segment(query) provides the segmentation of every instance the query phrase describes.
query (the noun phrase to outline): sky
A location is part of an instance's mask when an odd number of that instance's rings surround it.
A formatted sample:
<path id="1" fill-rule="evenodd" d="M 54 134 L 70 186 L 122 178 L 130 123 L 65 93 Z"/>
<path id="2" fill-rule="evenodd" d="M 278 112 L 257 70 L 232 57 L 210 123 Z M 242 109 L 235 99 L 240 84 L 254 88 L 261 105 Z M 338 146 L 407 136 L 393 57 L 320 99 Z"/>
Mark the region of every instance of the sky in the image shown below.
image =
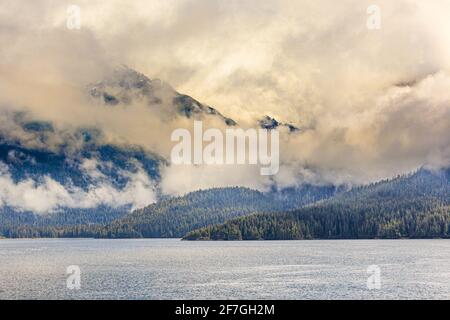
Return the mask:
<path id="1" fill-rule="evenodd" d="M 152 78 L 159 78 L 179 91 L 215 108 L 244 126 L 250 126 L 266 114 L 282 122 L 289 122 L 302 129 L 299 134 L 281 136 L 281 170 L 273 178 L 257 175 L 258 168 L 240 167 L 219 168 L 210 166 L 180 167 L 163 167 L 162 188 L 166 194 L 177 194 L 208 187 L 239 185 L 266 190 L 275 182 L 281 187 L 306 183 L 362 184 L 409 172 L 423 166 L 436 169 L 450 165 L 450 5 L 450 1 L 434 0 L 363 1 L 359 0 L 319 1 L 204 0 L 54 1 L 49 0 L 19 1 L 0 0 L 0 119 L 2 134 L 23 137 L 24 133 L 11 126 L 8 115 L 15 111 L 26 111 L 29 117 L 54 122 L 61 129 L 95 125 L 103 130 L 106 142 L 136 144 L 167 158 L 171 148 L 170 131 L 191 124 L 181 118 L 165 123 L 159 114 L 137 103 L 131 107 L 93 108 L 86 96 L 86 86 L 100 80 L 118 65 L 124 64 Z M 67 28 L 73 4 L 80 9 L 80 29 Z M 380 11 L 378 28 L 367 27 L 374 17 L 369 7 L 374 5 Z M 53 143 L 60 143 L 65 137 L 55 137 Z"/>

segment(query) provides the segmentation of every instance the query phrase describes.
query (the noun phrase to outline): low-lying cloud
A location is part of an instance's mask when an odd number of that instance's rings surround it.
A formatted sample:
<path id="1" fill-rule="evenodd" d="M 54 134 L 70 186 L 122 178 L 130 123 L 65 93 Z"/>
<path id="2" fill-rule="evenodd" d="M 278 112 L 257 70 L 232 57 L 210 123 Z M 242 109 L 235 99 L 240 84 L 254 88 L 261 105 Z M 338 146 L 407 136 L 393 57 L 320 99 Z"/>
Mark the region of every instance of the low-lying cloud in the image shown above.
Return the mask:
<path id="1" fill-rule="evenodd" d="M 299 133 L 281 133 L 280 170 L 275 177 L 261 177 L 252 166 L 227 166 L 220 168 L 208 166 L 168 166 L 162 168 L 161 189 L 166 194 L 178 194 L 201 188 L 242 185 L 266 191 L 272 184 L 288 186 L 304 183 L 361 184 L 407 172 L 422 166 L 437 168 L 450 165 L 450 21 L 447 14 L 450 4 L 446 1 L 377 1 L 381 14 L 381 29 L 372 31 L 366 27 L 367 7 L 374 3 L 365 1 L 229 1 L 211 0 L 127 1 L 77 1 L 81 11 L 81 29 L 72 31 L 66 27 L 67 4 L 51 0 L 0 2 L 0 119 L 1 133 L 34 147 L 54 148 L 67 142 L 73 131 L 80 127 L 98 128 L 103 143 L 138 145 L 169 160 L 171 146 L 170 135 L 175 128 L 191 128 L 192 120 L 167 112 L 174 107 L 165 103 L 156 108 L 139 100 L 111 107 L 92 100 L 88 93 L 89 85 L 105 78 L 114 67 L 123 63 L 150 77 L 163 79 L 178 90 L 214 107 L 244 127 L 251 127 L 266 114 L 300 127 Z M 39 185 L 29 179 L 14 185 L 4 169 L 0 197 L 4 204 L 44 211 L 58 204 L 90 206 L 103 202 L 120 204 L 130 201 L 135 204 L 154 201 L 152 181 L 134 177 L 136 183 L 130 185 L 128 191 L 117 191 L 108 184 L 98 186 L 91 191 L 71 190 L 50 179 Z M 53 123 L 58 132 L 43 142 L 13 124 L 9 116 L 19 111 L 31 118 Z M 221 128 L 221 124 L 211 120 L 208 126 Z"/>
<path id="2" fill-rule="evenodd" d="M 143 207 L 156 201 L 156 189 L 154 183 L 142 169 L 134 173 L 128 172 L 122 172 L 129 180 L 124 188 L 117 188 L 97 169 L 95 160 L 87 160 L 82 164 L 86 174 L 96 181 L 87 190 L 71 185 L 64 185 L 56 181 L 49 176 L 43 176 L 39 180 L 28 178 L 15 182 L 11 176 L 6 165 L 0 162 L 0 207 L 7 206 L 19 211 L 29 211 L 40 214 L 45 214 L 54 212 L 61 208 L 95 208 L 99 206 L 114 207 L 123 207 L 131 205 L 131 210 Z"/>

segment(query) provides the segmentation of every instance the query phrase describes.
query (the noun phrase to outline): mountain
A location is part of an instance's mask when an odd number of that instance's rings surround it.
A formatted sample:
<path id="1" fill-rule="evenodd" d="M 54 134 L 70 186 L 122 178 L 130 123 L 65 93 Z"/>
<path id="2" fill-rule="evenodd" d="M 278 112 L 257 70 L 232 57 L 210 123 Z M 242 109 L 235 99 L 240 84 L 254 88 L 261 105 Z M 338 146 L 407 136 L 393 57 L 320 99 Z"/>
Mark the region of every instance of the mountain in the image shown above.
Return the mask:
<path id="1" fill-rule="evenodd" d="M 102 226 L 122 217 L 128 212 L 129 207 L 113 207 L 101 205 L 97 207 L 88 209 L 76 208 L 68 208 L 49 214 L 44 215 L 40 214 L 35 214 L 29 211 L 25 212 L 18 212 L 14 208 L 8 207 L 3 207 L 0 213 L 0 237 L 15 238 L 36 238 L 40 237 L 51 238 L 60 236 L 69 237 L 76 236 L 82 230 L 86 230 L 95 226 Z M 92 233 L 80 234 L 81 237 L 91 237 Z"/>
<path id="2" fill-rule="evenodd" d="M 170 85 L 158 79 L 150 79 L 144 75 L 124 65 L 117 68 L 105 79 L 97 83 L 92 85 L 88 88 L 90 95 L 94 98 L 99 99 L 107 105 L 114 106 L 120 104 L 129 105 L 137 101 L 142 102 L 142 101 L 150 107 L 157 109 L 160 114 L 170 114 L 172 112 L 177 115 L 181 115 L 190 118 L 201 119 L 205 117 L 216 117 L 222 120 L 226 125 L 231 126 L 237 125 L 235 121 L 224 116 L 214 108 L 204 104 L 187 95 L 179 93 L 173 89 Z M 171 107 L 171 111 L 166 109 Z"/>
<path id="3" fill-rule="evenodd" d="M 213 107 L 204 104 L 185 94 L 180 93 L 173 89 L 169 84 L 158 79 L 151 79 L 144 75 L 124 65 L 122 65 L 113 70 L 110 75 L 103 80 L 88 87 L 89 94 L 94 98 L 101 101 L 105 104 L 113 107 L 120 104 L 125 105 L 130 105 L 137 101 L 146 103 L 150 108 L 158 108 L 159 105 L 172 110 L 167 110 L 158 109 L 158 113 L 172 113 L 189 118 L 202 119 L 205 117 L 216 117 L 222 120 L 226 125 L 231 126 L 237 125 L 236 121 L 223 115 Z M 281 127 L 286 127 L 291 133 L 301 130 L 292 124 L 279 122 L 274 118 L 266 115 L 262 119 L 258 120 L 258 126 L 263 129 L 272 130 Z"/>
<path id="4" fill-rule="evenodd" d="M 140 166 L 154 179 L 159 179 L 158 169 L 162 159 L 155 155 L 151 155 L 140 148 L 131 146 L 99 145 L 92 143 L 85 143 L 77 150 L 64 150 L 64 146 L 61 150 L 51 150 L 24 146 L 20 142 L 7 140 L 0 137 L 0 161 L 6 168 L 15 183 L 28 179 L 39 181 L 44 177 L 48 177 L 63 185 L 69 184 L 87 191 L 98 178 L 89 173 L 83 165 L 88 160 L 95 161 L 95 169 L 115 187 L 122 188 L 130 181 L 130 177 L 121 173 L 121 170 L 125 172 L 135 172 Z"/>
<path id="5" fill-rule="evenodd" d="M 243 187 L 220 188 L 196 191 L 183 196 L 163 199 L 142 209 L 135 210 L 127 214 L 111 213 L 116 218 L 113 222 L 105 220 L 94 223 L 84 216 L 79 214 L 59 219 L 61 223 L 55 223 L 62 213 L 46 220 L 42 217 L 27 216 L 27 219 L 22 218 L 20 230 L 14 228 L 11 224 L 3 224 L 3 232 L 0 226 L 0 235 L 11 237 L 34 236 L 59 237 L 96 237 L 119 238 L 137 237 L 156 238 L 179 237 L 194 229 L 218 223 L 222 223 L 233 218 L 250 214 L 257 211 L 273 212 L 293 209 L 334 195 L 341 191 L 333 186 L 314 186 L 306 185 L 301 187 L 289 188 L 279 191 L 275 190 L 265 193 Z M 78 223 L 63 224 L 64 220 Z"/>
<path id="6" fill-rule="evenodd" d="M 155 155 L 151 155 L 137 147 L 120 147 L 112 145 L 100 145 L 88 143 L 76 151 L 43 149 L 26 147 L 19 142 L 10 141 L 0 138 L 0 234 L 7 236 L 16 236 L 22 232 L 23 237 L 30 237 L 34 235 L 26 232 L 31 227 L 58 226 L 67 226 L 83 224 L 106 224 L 128 213 L 133 205 L 125 198 L 116 200 L 114 196 L 153 187 L 151 185 L 135 187 L 142 179 L 139 175 L 145 175 L 152 179 L 146 182 L 159 181 L 159 166 L 163 161 Z M 50 209 L 45 206 L 47 202 L 55 202 Z M 40 212 L 35 211 L 41 207 L 40 203 L 45 203 Z"/>
<path id="7" fill-rule="evenodd" d="M 229 190 L 211 191 L 210 200 L 214 197 L 221 201 L 220 191 L 233 198 L 235 205 L 226 204 L 230 209 L 227 214 L 218 214 L 213 207 L 204 209 L 202 217 L 194 218 L 194 206 L 186 208 L 184 215 L 176 215 L 177 211 L 174 207 L 178 200 L 163 200 L 160 206 L 154 205 L 128 216 L 132 209 L 145 206 L 162 198 L 159 189 L 160 167 L 167 164 L 165 159 L 156 154 L 133 145 L 116 145 L 105 142 L 101 129 L 81 127 L 65 130 L 48 121 L 37 120 L 25 112 L 10 112 L 3 110 L 0 117 L 9 126 L 0 129 L 0 232 L 11 234 L 28 234 L 29 229 L 47 227 L 63 228 L 67 226 L 99 224 L 105 225 L 124 216 L 135 224 L 138 235 L 181 236 L 194 228 L 222 222 L 229 218 L 268 208 L 272 210 L 278 205 L 268 203 L 270 197 L 260 195 L 264 200 L 259 204 L 244 197 L 241 204 L 237 204 L 239 195 L 228 195 Z M 93 108 L 98 107 L 100 103 L 112 108 L 120 107 L 131 108 L 136 102 L 155 111 L 154 115 L 162 120 L 180 117 L 199 119 L 218 119 L 229 126 L 238 125 L 235 121 L 224 116 L 215 109 L 173 89 L 170 85 L 158 79 L 152 79 L 124 65 L 113 70 L 102 80 L 87 86 L 86 94 L 93 100 Z M 186 228 L 169 224 L 165 230 L 156 231 L 151 228 L 140 230 L 147 218 L 159 225 L 166 219 L 171 219 L 181 225 L 187 224 Z M 305 192 L 300 189 L 299 193 L 312 201 L 328 196 L 329 190 L 316 189 Z M 288 126 L 290 131 L 294 131 L 293 126 L 278 123 L 275 119 L 266 117 L 264 123 L 272 122 L 271 127 L 259 122 L 261 127 L 270 130 L 280 126 Z M 308 202 L 291 195 L 290 203 L 304 204 Z M 165 212 L 157 217 L 151 212 Z M 297 204 L 288 208 L 298 208 Z M 181 222 L 185 218 L 189 223 Z M 247 197 L 252 192 L 246 191 Z"/>
<path id="8" fill-rule="evenodd" d="M 251 240 L 262 239 L 266 240 L 297 239 L 354 239 L 377 238 L 450 238 L 450 170 L 444 170 L 437 172 L 421 169 L 412 174 L 354 189 L 331 198 L 293 211 L 287 211 L 279 213 L 260 213 L 231 220 L 223 224 L 205 227 L 188 233 L 184 238 L 188 240 Z"/>
<path id="9" fill-rule="evenodd" d="M 305 186 L 263 193 L 245 188 L 227 188 L 197 191 L 182 197 L 171 198 L 163 197 L 158 190 L 160 166 L 166 164 L 164 159 L 137 146 L 104 144 L 101 130 L 93 128 L 78 128 L 72 132 L 62 131 L 50 122 L 33 120 L 25 113 L 15 113 L 10 118 L 15 128 L 25 139 L 15 139 L 0 130 L 0 178 L 5 186 L 0 186 L 0 235 L 8 237 L 57 237 L 61 236 L 130 237 L 181 237 L 191 230 L 212 224 L 225 222 L 229 219 L 259 211 L 270 212 L 297 208 L 309 203 L 334 195 L 337 189 L 332 186 L 319 187 Z M 126 67 L 114 70 L 111 76 L 90 87 L 89 93 L 93 99 L 99 99 L 110 107 L 115 107 L 121 104 L 132 107 L 134 100 L 145 101 L 151 109 L 160 103 L 165 108 L 175 107 L 167 111 L 171 115 L 190 117 L 218 117 L 229 125 L 236 125 L 234 121 L 224 117 L 214 109 L 202 104 L 190 97 L 178 93 L 168 85 L 158 80 L 151 80 L 143 75 Z M 139 210 L 130 211 L 135 204 L 121 195 L 129 197 L 140 193 L 141 189 L 132 189 L 142 184 L 143 177 L 146 191 L 154 191 L 157 202 Z M 43 207 L 28 206 L 30 197 L 40 199 L 32 200 L 33 204 L 43 202 Z M 153 202 L 155 198 L 141 199 L 147 205 Z M 170 103 L 162 103 L 169 97 Z M 18 193 L 25 194 L 22 200 Z M 53 200 L 53 205 L 45 205 Z"/>
<path id="10" fill-rule="evenodd" d="M 258 121 L 259 125 L 262 129 L 271 130 L 278 129 L 276 128 L 282 127 L 286 127 L 291 133 L 296 132 L 300 130 L 299 128 L 291 124 L 287 123 L 281 123 L 274 118 L 266 115 L 265 117 Z"/>
<path id="11" fill-rule="evenodd" d="M 36 226 L 71 225 L 83 223 L 107 223 L 129 212 L 133 207 L 135 199 L 127 200 L 125 195 L 142 190 L 150 194 L 156 192 L 154 184 L 160 179 L 159 166 L 165 163 L 164 159 L 137 146 L 126 145 L 114 145 L 102 143 L 101 132 L 95 129 L 79 128 L 73 132 L 61 132 L 49 122 L 29 120 L 25 114 L 17 113 L 11 116 L 10 122 L 17 132 L 21 132 L 24 139 L 14 139 L 5 132 L 0 131 L 0 233 L 23 227 Z M 145 205 L 153 200 L 148 199 Z M 53 142 L 61 139 L 61 143 Z"/>
<path id="12" fill-rule="evenodd" d="M 137 206 L 141 207 L 150 204 L 160 197 L 158 186 L 160 178 L 160 166 L 167 164 L 165 159 L 152 152 L 133 145 L 116 145 L 105 143 L 100 129 L 79 127 L 72 130 L 63 130 L 51 122 L 33 119 L 31 115 L 23 112 L 10 112 L 5 110 L 0 114 L 10 126 L 0 129 L 0 185 L 0 220 L 4 226 L 24 225 L 31 226 L 41 226 L 45 224 L 52 226 L 72 225 L 74 221 L 86 223 L 106 223 L 118 218 Z M 119 105 L 130 106 L 134 103 L 145 103 L 151 108 L 157 107 L 155 115 L 164 120 L 166 116 L 180 116 L 199 119 L 206 117 L 216 117 L 230 126 L 237 125 L 233 120 L 225 117 L 213 108 L 199 102 L 191 97 L 177 92 L 169 85 L 157 79 L 153 80 L 125 66 L 121 66 L 113 71 L 101 81 L 88 86 L 87 94 L 93 99 L 114 108 Z M 137 205 L 136 199 L 127 200 L 126 197 L 133 198 L 139 197 Z M 36 197 L 41 199 L 30 200 Z"/>
<path id="13" fill-rule="evenodd" d="M 246 215 L 258 211 L 273 212 L 293 209 L 334 195 L 338 190 L 332 186 L 319 187 L 306 185 L 305 186 L 264 193 L 251 189 L 238 187 L 203 190 L 190 193 L 185 196 L 166 199 L 142 209 L 137 210 L 112 223 L 106 227 L 106 233 L 110 236 L 123 236 L 126 232 L 144 237 L 181 237 L 193 229 L 227 221 L 232 218 Z"/>

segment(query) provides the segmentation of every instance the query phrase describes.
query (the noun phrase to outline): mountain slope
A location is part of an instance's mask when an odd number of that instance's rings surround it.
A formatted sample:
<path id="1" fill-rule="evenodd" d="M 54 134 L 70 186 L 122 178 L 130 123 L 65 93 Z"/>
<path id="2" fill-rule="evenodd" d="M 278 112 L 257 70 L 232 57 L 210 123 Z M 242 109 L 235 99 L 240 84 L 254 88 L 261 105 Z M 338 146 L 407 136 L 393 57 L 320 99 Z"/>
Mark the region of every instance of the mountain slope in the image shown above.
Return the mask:
<path id="1" fill-rule="evenodd" d="M 46 220 L 49 226 L 72 225 L 73 220 L 86 223 L 109 222 L 137 207 L 142 207 L 153 202 L 160 196 L 158 188 L 160 177 L 160 166 L 166 164 L 166 160 L 150 151 L 134 145 L 115 145 L 107 143 L 103 132 L 99 129 L 90 127 L 60 128 L 52 122 L 34 119 L 32 114 L 24 112 L 11 112 L 2 109 L 0 116 L 2 122 L 9 125 L 0 127 L 0 218 L 4 226 L 42 226 Z M 161 109 L 157 109 L 154 115 L 163 119 L 165 115 L 192 117 L 217 117 L 229 125 L 236 125 L 234 121 L 221 115 L 218 111 L 186 95 L 178 93 L 169 85 L 159 80 L 153 80 L 127 67 L 123 66 L 114 70 L 109 76 L 88 88 L 88 92 L 94 101 L 99 99 L 109 106 L 113 107 L 119 104 L 145 103 L 150 106 L 161 105 Z M 94 103 L 91 107 L 97 107 L 99 103 Z M 105 212 L 116 212 L 108 216 Z M 70 212 L 73 217 L 63 212 Z M 63 217 L 68 220 L 65 224 Z"/>
<path id="2" fill-rule="evenodd" d="M 71 225 L 83 223 L 107 223 L 124 215 L 131 209 L 136 199 L 127 196 L 134 191 L 142 190 L 149 194 L 155 193 L 154 185 L 159 179 L 159 166 L 164 163 L 163 159 L 136 146 L 121 146 L 100 143 L 99 132 L 95 130 L 81 129 L 72 133 L 65 133 L 66 144 L 49 147 L 49 141 L 57 134 L 51 123 L 24 120 L 21 115 L 15 115 L 14 120 L 17 127 L 24 130 L 32 144 L 7 137 L 0 132 L 0 232 L 12 231 L 22 227 L 37 226 Z M 149 198 L 144 206 L 153 199 Z"/>
<path id="3" fill-rule="evenodd" d="M 265 115 L 262 119 L 258 121 L 259 126 L 263 129 L 271 130 L 276 129 L 280 127 L 285 127 L 292 133 L 294 132 L 298 132 L 300 129 L 291 124 L 287 123 L 282 123 L 278 122 L 275 118 Z"/>
<path id="4" fill-rule="evenodd" d="M 166 164 L 166 160 L 150 151 L 134 145 L 115 145 L 109 143 L 101 129 L 90 127 L 60 127 L 55 123 L 34 118 L 31 113 L 2 110 L 0 114 L 1 123 L 8 124 L 0 127 L 0 212 L 1 232 L 13 235 L 29 235 L 27 229 L 48 227 L 62 229 L 78 224 L 106 224 L 127 214 L 131 209 L 143 207 L 161 198 L 158 185 L 160 178 L 160 166 Z M 148 114 L 162 121 L 184 117 L 205 120 L 219 120 L 230 126 L 237 125 L 235 121 L 224 116 L 215 109 L 173 89 L 170 85 L 157 79 L 150 79 L 144 75 L 125 66 L 120 66 L 101 81 L 88 86 L 84 94 L 89 96 L 92 108 L 133 108 L 135 103 L 155 111 Z M 181 236 L 192 227 L 201 227 L 211 223 L 219 223 L 236 216 L 259 210 L 279 208 L 281 201 L 276 201 L 277 205 L 269 203 L 274 199 L 263 196 L 259 205 L 255 199 L 249 206 L 244 198 L 242 204 L 223 204 L 230 209 L 227 214 L 217 212 L 214 207 L 205 209 L 202 217 L 195 218 L 191 206 L 180 216 L 173 207 L 176 203 L 175 199 L 169 204 L 162 202 L 161 207 L 168 205 L 167 211 L 151 206 L 142 212 L 138 211 L 128 218 L 136 223 L 138 235 Z M 317 188 L 317 196 L 311 188 L 309 193 L 300 192 L 307 200 L 298 199 L 295 191 L 287 197 L 288 190 L 283 191 L 285 198 L 293 197 L 289 202 L 298 204 L 288 207 L 293 208 L 329 196 L 329 190 Z M 165 219 L 190 227 L 185 228 L 169 223 L 166 229 L 141 231 L 141 227 L 148 224 L 139 221 L 147 218 L 161 225 Z M 268 130 L 285 125 L 267 117 L 259 125 Z M 297 128 L 286 124 L 292 132 Z M 165 212 L 156 217 L 154 212 Z M 221 195 L 213 194 L 219 200 Z"/>
<path id="5" fill-rule="evenodd" d="M 117 238 L 140 237 L 181 237 L 188 232 L 194 229 L 218 223 L 222 223 L 230 219 L 260 211 L 270 212 L 294 209 L 315 201 L 330 197 L 339 192 L 334 186 L 301 186 L 303 187 L 292 188 L 264 193 L 246 188 L 239 187 L 202 190 L 190 193 L 184 196 L 163 199 L 154 204 L 127 214 L 118 210 L 114 211 L 104 208 L 94 216 L 71 211 L 64 211 L 48 216 L 37 216 L 30 213 L 18 215 L 11 213 L 5 217 L 0 214 L 0 235 L 11 237 L 98 237 Z M 107 220 L 113 216 L 116 221 Z"/>
<path id="6" fill-rule="evenodd" d="M 261 214 L 257 214 L 229 221 L 225 224 L 208 227 L 192 231 L 184 237 L 189 240 L 210 239 L 214 240 L 293 239 L 349 239 L 372 238 L 415 238 L 450 237 L 450 170 L 438 172 L 431 172 L 423 169 L 413 174 L 355 189 L 332 198 L 291 212 Z"/>
<path id="7" fill-rule="evenodd" d="M 272 212 L 297 208 L 309 203 L 332 196 L 337 190 L 333 187 L 324 187 L 304 186 L 299 188 L 286 189 L 280 192 L 274 192 L 264 193 L 246 188 L 223 188 L 203 190 L 190 193 L 182 197 L 170 198 L 133 212 L 107 226 L 102 233 L 109 237 L 124 237 L 129 233 L 134 236 L 151 237 L 180 237 L 193 229 L 223 222 L 236 217 L 247 215 L 253 212 L 260 211 Z"/>
<path id="8" fill-rule="evenodd" d="M 169 116 L 180 115 L 190 118 L 200 119 L 206 116 L 216 117 L 222 120 L 226 125 L 231 126 L 237 125 L 235 121 L 224 116 L 215 109 L 198 101 L 187 95 L 179 93 L 168 84 L 158 79 L 151 79 L 136 71 L 123 65 L 117 68 L 105 79 L 95 84 L 91 85 L 88 89 L 91 96 L 112 107 L 120 104 L 129 105 L 137 102 L 141 102 L 158 111 L 160 115 L 164 114 Z"/>
<path id="9" fill-rule="evenodd" d="M 144 189 L 153 194 L 152 182 L 144 180 L 141 175 L 147 176 L 155 181 L 159 179 L 159 166 L 162 160 L 137 148 L 90 144 L 82 147 L 75 152 L 54 151 L 36 148 L 25 147 L 19 143 L 0 139 L 0 235 L 11 237 L 51 236 L 51 234 L 40 234 L 35 228 L 70 226 L 84 224 L 106 224 L 127 214 L 132 207 L 133 199 L 127 194 Z M 142 181 L 150 184 L 145 185 Z"/>

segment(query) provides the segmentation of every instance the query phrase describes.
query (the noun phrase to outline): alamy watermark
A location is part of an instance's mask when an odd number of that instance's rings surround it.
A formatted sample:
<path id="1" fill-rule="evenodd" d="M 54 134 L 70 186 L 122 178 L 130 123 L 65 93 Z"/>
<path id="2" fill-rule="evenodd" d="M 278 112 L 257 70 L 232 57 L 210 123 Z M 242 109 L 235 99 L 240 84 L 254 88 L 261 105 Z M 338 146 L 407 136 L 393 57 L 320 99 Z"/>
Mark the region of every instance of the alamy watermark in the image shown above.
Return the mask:
<path id="1" fill-rule="evenodd" d="M 67 15 L 66 22 L 66 27 L 70 30 L 79 30 L 81 27 L 81 8 L 77 5 L 69 5 L 66 10 Z"/>
<path id="2" fill-rule="evenodd" d="M 79 290 L 81 287 L 81 270 L 79 266 L 75 265 L 71 265 L 67 267 L 66 272 L 69 275 L 66 280 L 66 285 L 67 289 L 72 290 Z"/>
<path id="3" fill-rule="evenodd" d="M 367 288 L 370 290 L 376 290 L 381 289 L 381 270 L 379 266 L 377 265 L 370 265 L 367 269 L 367 273 L 371 275 L 367 278 Z"/>
<path id="4" fill-rule="evenodd" d="M 369 30 L 377 30 L 381 29 L 381 10 L 379 6 L 374 4 L 373 4 L 369 6 L 368 7 L 366 11 L 368 15 L 367 22 L 366 20 L 366 25 Z"/>
<path id="5" fill-rule="evenodd" d="M 260 165 L 260 175 L 275 175 L 279 169 L 279 134 L 278 130 L 255 129 L 228 128 L 223 131 L 216 128 L 209 128 L 203 131 L 203 122 L 194 120 L 193 137 L 190 131 L 184 128 L 179 128 L 174 130 L 171 135 L 171 142 L 179 142 L 172 148 L 171 155 L 171 163 L 175 165 L 246 165 Z"/>

